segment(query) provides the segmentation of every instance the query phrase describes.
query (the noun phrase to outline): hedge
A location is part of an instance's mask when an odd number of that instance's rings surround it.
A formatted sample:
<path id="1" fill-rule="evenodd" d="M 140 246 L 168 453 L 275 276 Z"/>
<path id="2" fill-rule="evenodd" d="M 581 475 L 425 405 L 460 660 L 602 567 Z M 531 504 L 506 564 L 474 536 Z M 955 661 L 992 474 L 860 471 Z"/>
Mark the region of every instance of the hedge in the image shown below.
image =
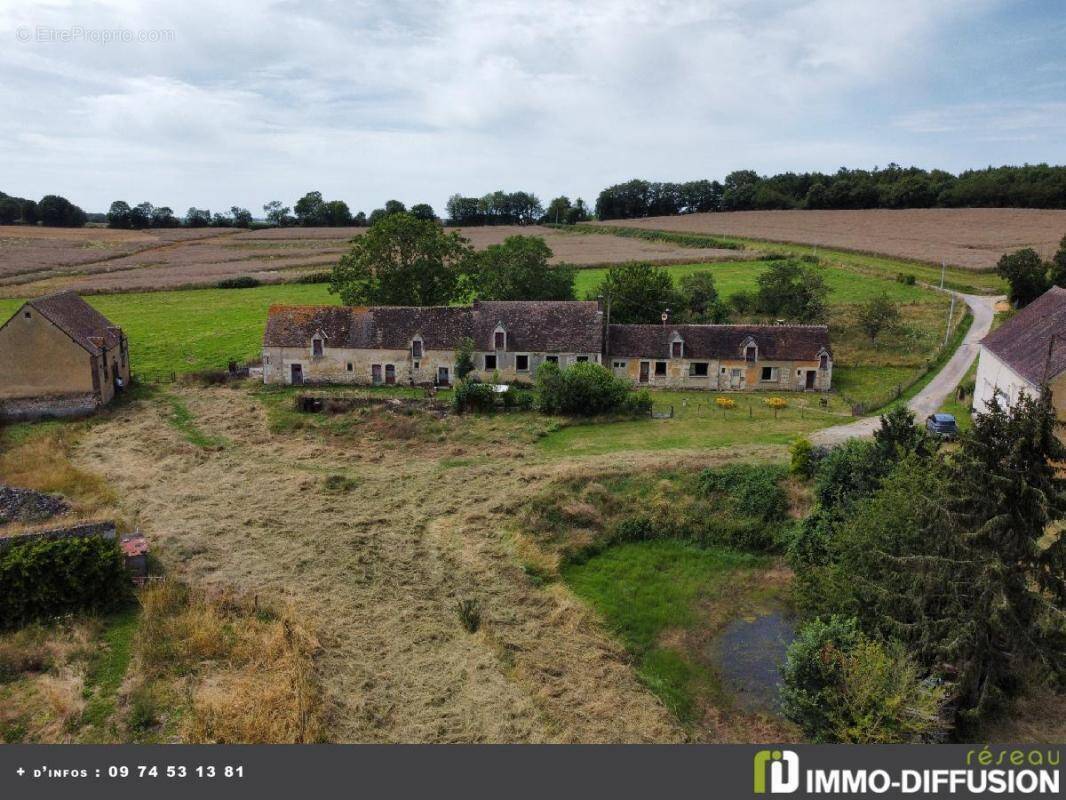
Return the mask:
<path id="1" fill-rule="evenodd" d="M 131 582 L 117 541 L 91 537 L 32 541 L 12 544 L 0 552 L 0 627 L 12 628 L 33 621 L 81 611 L 103 612 L 115 609 L 131 598 Z"/>

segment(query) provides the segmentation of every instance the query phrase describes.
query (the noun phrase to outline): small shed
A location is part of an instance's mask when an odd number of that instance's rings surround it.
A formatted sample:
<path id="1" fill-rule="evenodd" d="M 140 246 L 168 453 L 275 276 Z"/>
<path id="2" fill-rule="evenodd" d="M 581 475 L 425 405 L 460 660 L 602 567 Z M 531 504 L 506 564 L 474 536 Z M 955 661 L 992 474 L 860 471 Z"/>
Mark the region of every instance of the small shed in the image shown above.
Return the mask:
<path id="1" fill-rule="evenodd" d="M 140 531 L 121 537 L 120 545 L 124 555 L 126 566 L 137 583 L 143 582 L 148 573 L 147 559 L 149 548 L 147 541 Z"/>

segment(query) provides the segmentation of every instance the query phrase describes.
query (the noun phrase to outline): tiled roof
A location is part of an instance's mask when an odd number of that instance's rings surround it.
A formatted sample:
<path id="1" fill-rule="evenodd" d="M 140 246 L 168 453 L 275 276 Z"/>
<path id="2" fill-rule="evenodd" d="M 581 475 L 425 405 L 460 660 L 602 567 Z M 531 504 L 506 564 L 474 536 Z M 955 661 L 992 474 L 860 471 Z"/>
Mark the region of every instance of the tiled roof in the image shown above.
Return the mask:
<path id="1" fill-rule="evenodd" d="M 477 350 L 493 350 L 493 334 L 500 323 L 506 330 L 508 351 L 597 353 L 602 349 L 602 319 L 596 302 L 549 301 L 493 301 L 476 303 L 469 307 L 386 307 L 352 308 L 337 306 L 274 306 L 270 308 L 264 339 L 264 347 L 306 347 L 317 331 L 326 336 L 326 346 L 362 349 L 406 349 L 415 336 L 421 336 L 426 350 L 455 350 L 466 336 L 473 339 Z"/>
<path id="2" fill-rule="evenodd" d="M 828 328 L 822 325 L 669 325 L 611 325 L 609 335 L 609 356 L 615 357 L 654 358 L 665 359 L 670 357 L 670 345 L 676 332 L 684 342 L 684 357 L 695 359 L 740 359 L 744 357 L 744 344 L 750 338 L 756 342 L 760 360 L 816 360 L 822 350 L 830 351 Z"/>
<path id="3" fill-rule="evenodd" d="M 1053 287 L 1047 292 L 1019 311 L 1010 319 L 982 340 L 982 345 L 992 352 L 1021 376 L 1035 385 L 1043 383 L 1046 367 L 1048 379 L 1053 378 L 1066 370 L 1066 289 Z M 1048 362 L 1048 350 L 1052 335 L 1057 337 Z"/>
<path id="4" fill-rule="evenodd" d="M 478 350 L 491 350 L 494 330 L 501 323 L 507 332 L 507 348 L 511 351 L 597 353 L 602 352 L 603 334 L 603 319 L 597 303 L 588 301 L 484 301 L 474 306 L 474 339 Z"/>
<path id="5" fill-rule="evenodd" d="M 121 340 L 121 329 L 115 326 L 103 315 L 87 303 L 75 292 L 69 290 L 29 300 L 27 304 L 52 322 L 93 355 L 99 355 L 104 348 L 109 349 L 118 346 Z"/>

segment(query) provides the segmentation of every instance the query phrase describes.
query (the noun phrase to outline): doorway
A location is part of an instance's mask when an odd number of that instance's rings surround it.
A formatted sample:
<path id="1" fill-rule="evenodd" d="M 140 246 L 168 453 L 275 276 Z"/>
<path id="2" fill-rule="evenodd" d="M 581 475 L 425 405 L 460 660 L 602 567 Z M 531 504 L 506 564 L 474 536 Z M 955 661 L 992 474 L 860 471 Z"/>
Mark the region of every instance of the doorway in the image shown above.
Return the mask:
<path id="1" fill-rule="evenodd" d="M 372 364 L 372 385 L 378 385 L 382 383 L 382 368 L 380 364 Z"/>
<path id="2" fill-rule="evenodd" d="M 639 371 L 639 383 L 648 383 L 650 375 L 650 362 L 645 361 L 641 361 Z"/>
<path id="3" fill-rule="evenodd" d="M 732 368 L 730 371 L 730 389 L 739 389 L 742 387 L 744 380 L 744 370 L 739 368 Z"/>
<path id="4" fill-rule="evenodd" d="M 304 382 L 302 368 L 302 364 L 295 363 L 291 365 L 291 384 L 296 385 L 302 385 Z"/>
<path id="5" fill-rule="evenodd" d="M 385 382 L 388 386 L 396 383 L 396 376 L 395 365 L 391 364 L 387 364 L 385 367 Z"/>
<path id="6" fill-rule="evenodd" d="M 447 386 L 450 385 L 450 379 L 449 368 L 445 366 L 439 366 L 437 372 L 437 385 Z"/>
<path id="7" fill-rule="evenodd" d="M 806 373 L 806 379 L 805 386 L 806 390 L 812 390 L 816 388 L 816 377 L 817 373 L 813 370 L 808 370 Z"/>

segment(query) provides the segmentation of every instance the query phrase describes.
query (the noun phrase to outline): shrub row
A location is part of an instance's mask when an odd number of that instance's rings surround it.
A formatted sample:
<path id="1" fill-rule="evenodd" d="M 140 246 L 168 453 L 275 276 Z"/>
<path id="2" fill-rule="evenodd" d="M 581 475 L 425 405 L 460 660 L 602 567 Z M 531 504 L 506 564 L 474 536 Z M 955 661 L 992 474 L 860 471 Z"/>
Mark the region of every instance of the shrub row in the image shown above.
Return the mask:
<path id="1" fill-rule="evenodd" d="M 17 627 L 29 622 L 81 611 L 101 612 L 113 610 L 129 600 L 131 593 L 131 582 L 117 542 L 96 537 L 32 541 L 12 544 L 0 552 L 0 627 Z"/>
<path id="2" fill-rule="evenodd" d="M 216 287 L 220 289 L 235 289 L 254 288 L 260 286 L 261 282 L 256 278 L 249 276 L 238 276 L 238 277 L 223 279 L 217 282 Z"/>

